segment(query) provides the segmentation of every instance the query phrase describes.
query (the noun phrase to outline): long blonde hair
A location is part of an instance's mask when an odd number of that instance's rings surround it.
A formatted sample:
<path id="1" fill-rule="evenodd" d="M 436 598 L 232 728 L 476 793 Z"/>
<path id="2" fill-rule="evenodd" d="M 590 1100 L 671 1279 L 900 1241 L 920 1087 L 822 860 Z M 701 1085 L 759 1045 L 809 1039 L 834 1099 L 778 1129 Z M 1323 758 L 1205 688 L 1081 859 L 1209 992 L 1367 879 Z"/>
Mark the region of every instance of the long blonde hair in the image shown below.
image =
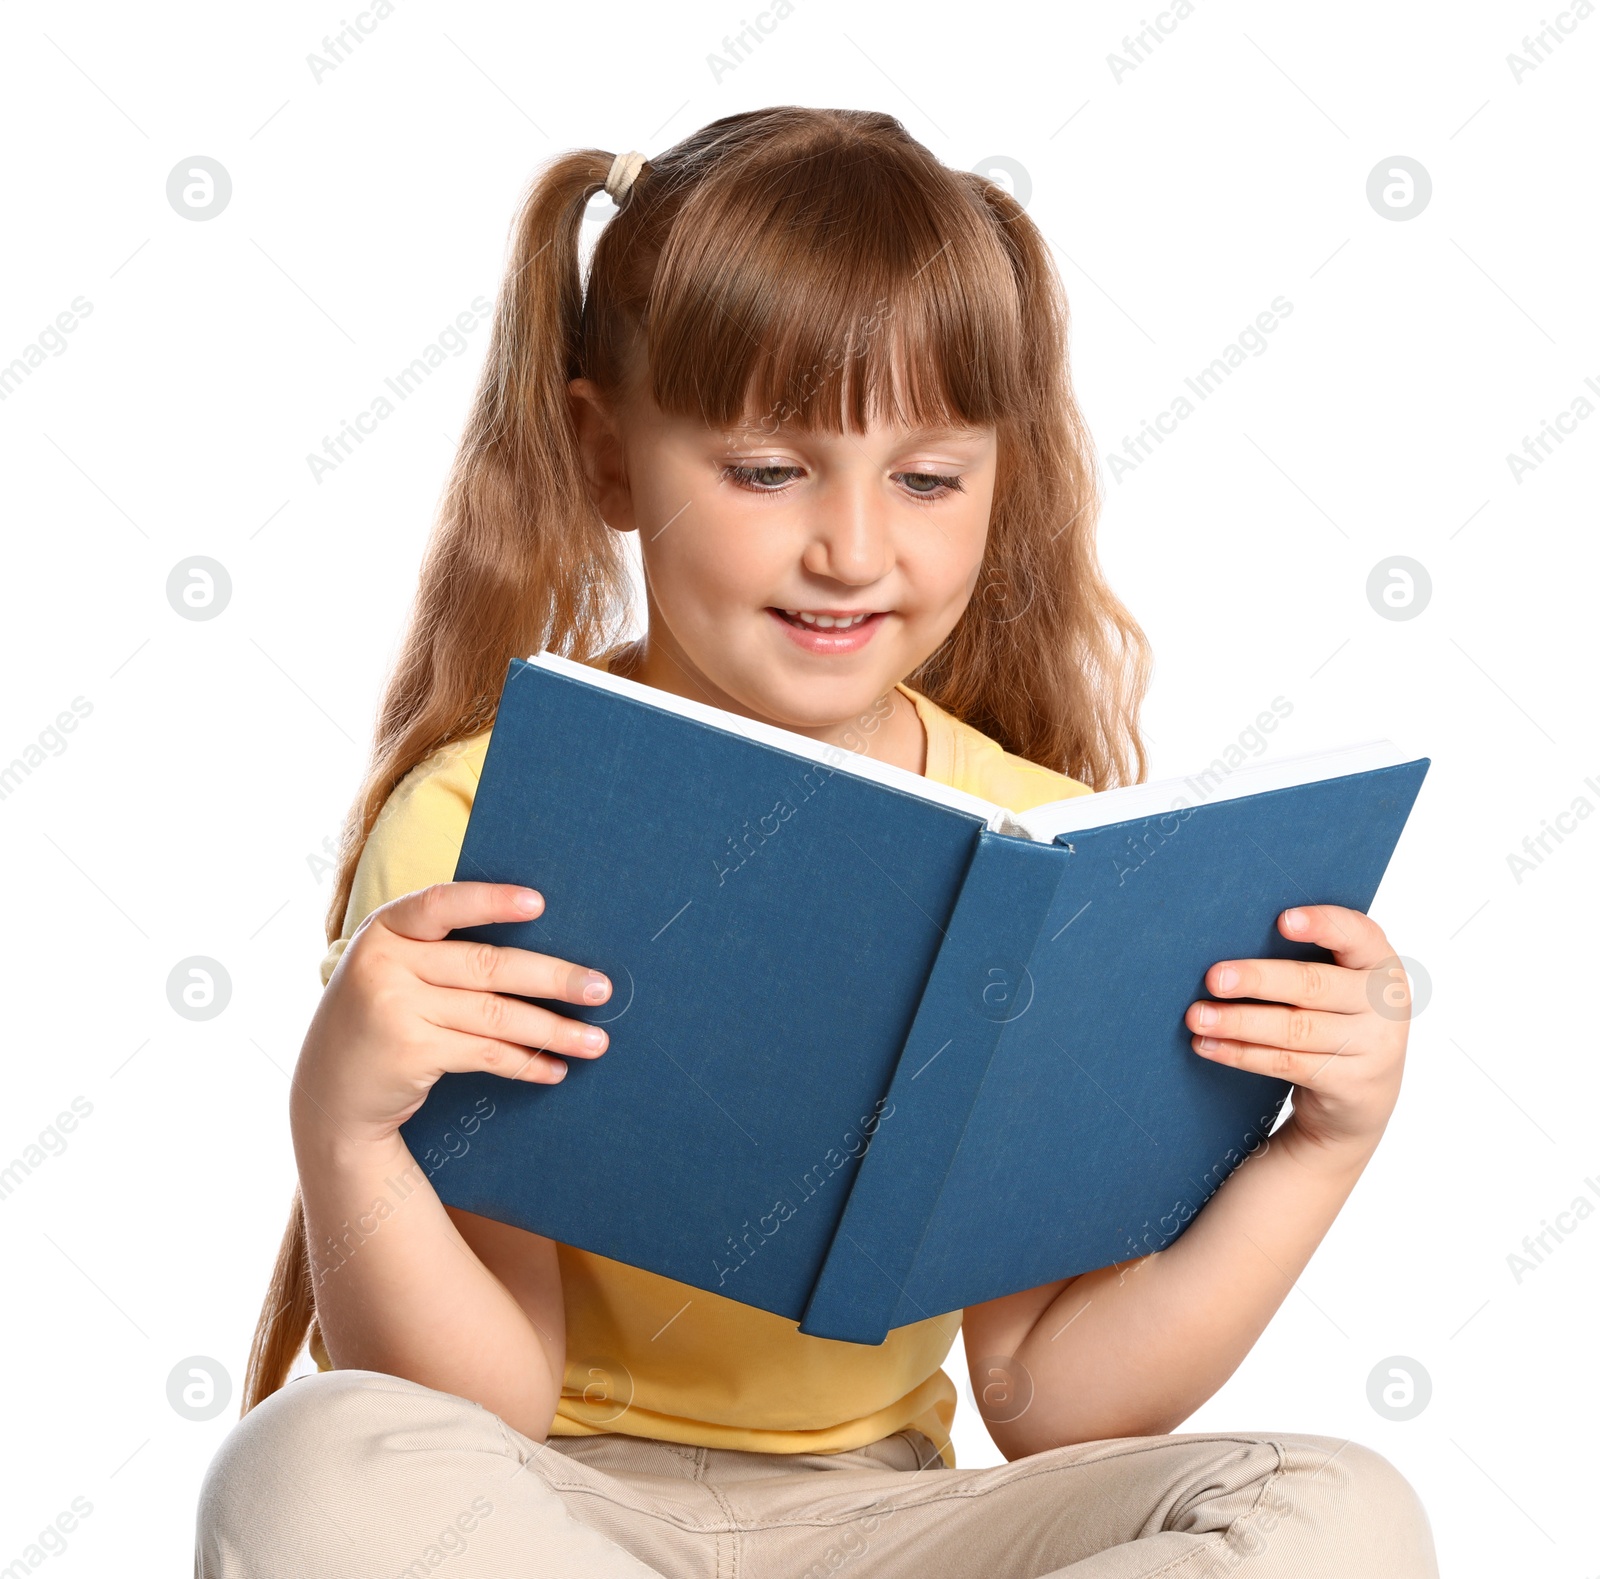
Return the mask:
<path id="1" fill-rule="evenodd" d="M 916 424 L 952 420 L 997 428 L 999 464 L 984 562 L 973 598 L 950 637 L 906 682 L 1013 752 L 1101 789 L 1143 778 L 1147 763 L 1136 723 L 1150 664 L 1144 635 L 1101 577 L 1094 546 L 1099 499 L 1089 435 L 1071 392 L 1065 296 L 1045 242 L 1018 202 L 988 179 L 944 166 L 889 114 L 782 106 L 717 119 L 645 165 L 594 245 L 585 293 L 579 249 L 589 200 L 604 185 L 614 156 L 592 148 L 557 156 L 538 173 L 520 210 L 481 378 L 426 554 L 404 644 L 381 701 L 369 769 L 347 817 L 326 937 L 340 937 L 358 855 L 383 805 L 403 776 L 437 749 L 490 726 L 508 659 L 544 649 L 591 659 L 617 643 L 629 611 L 630 577 L 619 534 L 604 525 L 589 498 L 568 401 L 568 380 L 585 375 L 610 397 L 641 376 L 660 409 L 724 426 L 759 414 L 818 432 L 865 428 L 869 412 Z M 304 1220 L 297 1192 L 249 1356 L 244 1411 L 280 1388 L 308 1333 L 319 1348 Z"/>

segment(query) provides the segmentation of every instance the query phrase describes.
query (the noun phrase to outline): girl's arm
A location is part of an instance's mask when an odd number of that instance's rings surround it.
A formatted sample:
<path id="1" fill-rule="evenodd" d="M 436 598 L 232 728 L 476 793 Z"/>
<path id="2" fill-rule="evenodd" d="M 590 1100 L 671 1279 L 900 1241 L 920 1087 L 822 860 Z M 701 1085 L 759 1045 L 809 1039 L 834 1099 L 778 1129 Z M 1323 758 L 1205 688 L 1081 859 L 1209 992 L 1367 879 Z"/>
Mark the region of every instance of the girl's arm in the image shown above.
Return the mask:
<path id="1" fill-rule="evenodd" d="M 1252 1004 L 1196 1003 L 1185 1016 L 1196 1052 L 1217 1062 L 1289 1080 L 1296 1086 L 1292 1117 L 1225 1181 L 1174 1245 L 1156 1254 L 970 1307 L 964 1313 L 964 1339 L 976 1396 L 992 1437 L 1008 1460 L 1067 1443 L 1170 1432 L 1216 1391 L 1242 1361 L 1309 1260 L 1373 1153 L 1399 1092 L 1410 1002 L 1402 971 L 1381 929 L 1362 913 L 1335 906 L 1307 906 L 1279 916 L 1282 935 L 1329 948 L 1335 964 L 1261 960 L 1220 962 L 1207 973 L 1207 988 L 1218 996 L 1270 1000 Z"/>
<path id="2" fill-rule="evenodd" d="M 536 1441 L 546 1437 L 562 1387 L 565 1339 L 554 1242 L 444 1206 L 398 1132 L 442 1073 L 471 1069 L 547 1084 L 565 1075 L 563 1056 L 599 1056 L 605 1034 L 507 994 L 587 1004 L 603 1001 L 610 987 L 598 973 L 529 951 L 447 938 L 452 929 L 537 915 L 543 902 L 511 884 L 443 883 L 396 899 L 372 912 L 349 942 L 326 988 L 303 1045 L 292 1088 L 291 1121 L 307 1225 L 318 1321 L 335 1367 L 377 1370 L 476 1401 Z"/>

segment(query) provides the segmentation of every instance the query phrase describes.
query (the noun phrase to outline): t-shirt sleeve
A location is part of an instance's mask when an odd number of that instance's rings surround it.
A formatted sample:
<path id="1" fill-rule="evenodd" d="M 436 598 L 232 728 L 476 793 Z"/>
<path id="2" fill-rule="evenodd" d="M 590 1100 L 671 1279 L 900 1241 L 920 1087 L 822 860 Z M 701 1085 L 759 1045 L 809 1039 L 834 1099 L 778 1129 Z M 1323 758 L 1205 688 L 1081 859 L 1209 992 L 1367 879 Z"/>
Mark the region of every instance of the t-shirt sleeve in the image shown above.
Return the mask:
<path id="1" fill-rule="evenodd" d="M 325 987 L 350 938 L 370 912 L 396 897 L 453 878 L 488 741 L 488 731 L 445 747 L 417 765 L 392 791 L 365 842 L 357 864 L 340 936 L 329 947 L 321 962 L 320 979 Z"/>

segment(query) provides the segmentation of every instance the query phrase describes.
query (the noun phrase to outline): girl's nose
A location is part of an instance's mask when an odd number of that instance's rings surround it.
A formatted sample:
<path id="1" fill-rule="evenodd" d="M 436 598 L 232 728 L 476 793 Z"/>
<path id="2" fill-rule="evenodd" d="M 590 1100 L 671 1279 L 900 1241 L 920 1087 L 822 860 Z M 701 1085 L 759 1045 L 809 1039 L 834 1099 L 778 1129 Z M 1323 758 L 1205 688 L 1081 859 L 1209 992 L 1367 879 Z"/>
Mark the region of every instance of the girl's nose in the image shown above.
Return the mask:
<path id="1" fill-rule="evenodd" d="M 884 577 L 893 566 L 894 554 L 886 501 L 872 484 L 842 489 L 819 503 L 819 513 L 802 559 L 803 567 L 813 574 L 853 585 L 867 585 Z"/>

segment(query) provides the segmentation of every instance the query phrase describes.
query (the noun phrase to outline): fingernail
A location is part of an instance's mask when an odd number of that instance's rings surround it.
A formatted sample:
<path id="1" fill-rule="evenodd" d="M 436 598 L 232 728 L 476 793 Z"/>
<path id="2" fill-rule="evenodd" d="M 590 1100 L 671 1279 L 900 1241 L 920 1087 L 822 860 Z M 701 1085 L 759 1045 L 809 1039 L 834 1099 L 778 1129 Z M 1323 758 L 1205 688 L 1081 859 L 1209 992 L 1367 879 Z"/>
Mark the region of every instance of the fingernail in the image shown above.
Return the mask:
<path id="1" fill-rule="evenodd" d="M 536 891 L 529 889 L 520 889 L 513 899 L 516 908 L 530 914 L 536 912 L 542 908 L 543 902 L 542 896 Z"/>
<path id="2" fill-rule="evenodd" d="M 606 1040 L 606 1034 L 602 1030 L 595 1028 L 588 1028 L 582 1032 L 579 1039 L 582 1045 L 591 1049 L 599 1049 L 605 1046 Z"/>
<path id="3" fill-rule="evenodd" d="M 1210 1052 L 1217 1050 L 1221 1044 L 1218 1040 L 1207 1037 L 1200 1037 L 1195 1044 L 1200 1051 Z"/>
<path id="4" fill-rule="evenodd" d="M 1309 918 L 1306 912 L 1300 909 L 1291 909 L 1285 912 L 1284 921 L 1290 931 L 1299 931 L 1307 929 L 1309 922 Z"/>
<path id="5" fill-rule="evenodd" d="M 1203 1027 L 1215 1026 L 1219 1017 L 1218 1010 L 1209 1004 L 1202 1004 L 1198 1007 L 1195 1017 L 1198 1024 Z"/>
<path id="6" fill-rule="evenodd" d="M 602 1002 L 609 996 L 611 988 L 610 983 L 602 973 L 590 971 L 582 991 L 582 1000 L 595 1005 Z"/>
<path id="7" fill-rule="evenodd" d="M 1225 966 L 1218 969 L 1216 978 L 1219 990 L 1229 990 L 1236 986 L 1239 978 L 1238 971 L 1230 966 Z"/>

